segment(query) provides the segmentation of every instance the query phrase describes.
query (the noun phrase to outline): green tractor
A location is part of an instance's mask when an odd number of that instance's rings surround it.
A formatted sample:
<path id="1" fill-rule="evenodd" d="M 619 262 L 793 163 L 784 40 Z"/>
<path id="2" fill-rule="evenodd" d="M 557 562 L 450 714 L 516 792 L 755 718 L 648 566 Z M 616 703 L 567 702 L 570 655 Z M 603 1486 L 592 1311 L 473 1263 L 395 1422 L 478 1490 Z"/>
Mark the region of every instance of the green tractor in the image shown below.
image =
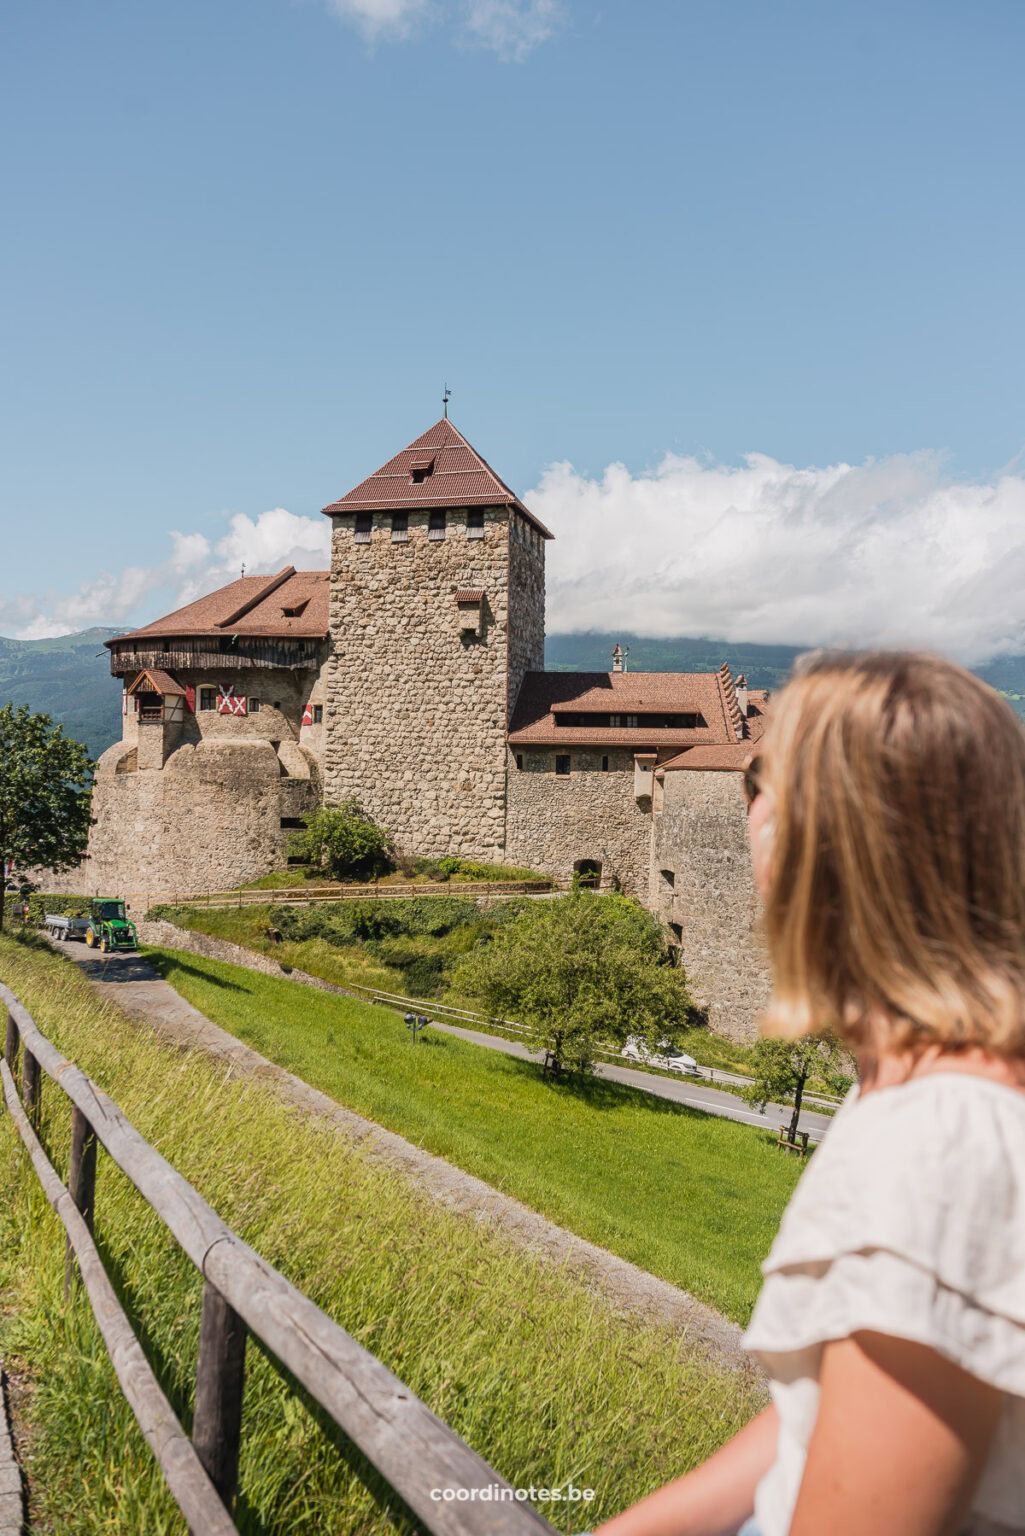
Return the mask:
<path id="1" fill-rule="evenodd" d="M 121 899 L 100 898 L 92 900 L 85 937 L 87 946 L 99 948 L 102 953 L 132 951 L 137 949 L 136 926 L 127 920 L 125 901 Z"/>

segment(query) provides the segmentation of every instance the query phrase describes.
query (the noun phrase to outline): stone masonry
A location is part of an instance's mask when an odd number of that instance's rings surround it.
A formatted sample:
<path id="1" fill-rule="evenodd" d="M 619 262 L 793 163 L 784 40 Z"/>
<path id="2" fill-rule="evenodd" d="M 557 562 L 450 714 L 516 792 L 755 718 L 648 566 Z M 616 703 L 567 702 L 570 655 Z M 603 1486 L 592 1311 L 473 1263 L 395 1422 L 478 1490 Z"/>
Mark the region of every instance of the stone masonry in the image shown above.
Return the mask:
<path id="1" fill-rule="evenodd" d="M 650 836 L 650 799 L 635 797 L 635 762 L 630 751 L 577 751 L 570 755 L 571 771 L 563 777 L 554 772 L 553 753 L 527 750 L 509 755 L 508 824 L 507 857 L 511 861 L 563 879 L 571 877 L 583 860 L 600 866 L 602 888 L 620 887 L 627 893 L 643 897 L 647 891 Z M 602 769 L 603 754 L 608 762 L 607 771 Z"/>
<path id="2" fill-rule="evenodd" d="M 712 1030 L 735 1039 L 751 1039 L 769 993 L 768 963 L 759 927 L 759 901 L 754 884 L 748 847 L 746 813 L 736 771 L 668 771 L 656 785 L 651 827 L 649 907 L 666 922 L 679 945 L 695 1002 L 707 1009 Z"/>
<path id="3" fill-rule="evenodd" d="M 369 541 L 358 542 L 354 514 L 334 516 L 330 621 L 335 643 L 327 674 L 327 736 L 324 765 L 326 797 L 334 803 L 352 795 L 394 835 L 400 848 L 428 856 L 448 853 L 498 861 L 506 855 L 506 736 L 514 679 L 543 654 L 544 540 L 510 507 L 485 508 L 482 537 L 471 538 L 466 510 L 448 510 L 443 537 L 430 537 L 429 511 L 409 511 L 405 540 L 394 541 L 389 513 L 374 513 Z M 482 592 L 477 618 L 471 605 L 456 602 L 459 592 Z"/>

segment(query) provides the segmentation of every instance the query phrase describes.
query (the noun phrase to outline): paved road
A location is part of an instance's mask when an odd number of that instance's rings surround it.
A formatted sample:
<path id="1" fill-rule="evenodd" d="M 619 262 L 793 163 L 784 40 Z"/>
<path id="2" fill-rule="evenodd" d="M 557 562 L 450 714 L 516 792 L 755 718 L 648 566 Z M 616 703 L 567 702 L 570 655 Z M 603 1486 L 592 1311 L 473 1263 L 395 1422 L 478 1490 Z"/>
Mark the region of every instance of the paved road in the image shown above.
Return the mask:
<path id="1" fill-rule="evenodd" d="M 734 1094 L 709 1087 L 689 1077 L 675 1079 L 601 1061 L 595 1065 L 595 1074 L 699 1110 L 772 1131 L 789 1124 L 792 1109 L 771 1103 L 760 1114 Z M 137 1017 L 151 1016 L 153 1024 L 160 1023 L 168 984 L 155 978 L 149 964 L 138 955 L 101 955 L 78 942 L 51 940 L 52 945 L 80 965 L 90 979 L 118 984 L 121 1004 Z M 523 1059 L 540 1060 L 540 1056 L 519 1042 L 434 1020 L 431 1027 L 460 1037 L 473 1043 Z M 820 1141 L 830 1126 L 830 1117 L 812 1112 L 802 1112 L 798 1129 L 808 1131 L 811 1142 Z"/>
<path id="2" fill-rule="evenodd" d="M 793 1109 L 769 1103 L 760 1114 L 734 1094 L 704 1086 L 687 1076 L 678 1080 L 609 1063 L 600 1062 L 595 1065 L 595 1074 L 700 1110 L 764 1129 L 775 1130 L 781 1125 L 789 1125 Z M 431 1027 L 451 1033 L 474 1043 L 524 1059 L 539 1060 L 542 1053 L 532 1052 L 521 1043 L 450 1024 L 433 1021 Z M 816 1142 L 822 1139 L 831 1124 L 831 1117 L 804 1111 L 799 1120 L 799 1131 L 808 1131 L 810 1140 Z"/>

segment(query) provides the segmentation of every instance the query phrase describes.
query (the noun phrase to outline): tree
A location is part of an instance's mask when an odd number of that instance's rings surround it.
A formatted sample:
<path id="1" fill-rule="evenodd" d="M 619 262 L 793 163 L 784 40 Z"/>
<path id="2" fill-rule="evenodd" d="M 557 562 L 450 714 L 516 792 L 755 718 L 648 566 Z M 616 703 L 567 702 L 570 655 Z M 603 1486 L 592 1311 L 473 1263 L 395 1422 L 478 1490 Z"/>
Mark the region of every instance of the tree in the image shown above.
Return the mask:
<path id="1" fill-rule="evenodd" d="M 659 923 L 641 907 L 624 897 L 577 891 L 563 898 L 529 903 L 468 958 L 452 980 L 453 991 L 479 999 L 492 1016 L 514 1018 L 529 1029 L 535 1046 L 546 1052 L 545 1071 L 554 1074 L 566 1069 L 589 1070 L 599 1042 L 622 1043 L 628 1034 L 642 1037 L 653 1049 L 661 1038 L 672 1039 L 687 1022 L 690 1006 L 684 974 L 674 967 Z"/>
<path id="2" fill-rule="evenodd" d="M 366 878 L 388 871 L 392 866 L 392 842 L 390 834 L 363 811 L 354 797 L 334 806 L 325 805 L 303 818 L 305 828 L 290 839 L 289 850 L 293 856 L 302 857 L 328 870 L 336 878 Z"/>
<path id="3" fill-rule="evenodd" d="M 826 1078 L 830 1087 L 839 1089 L 850 1086 L 850 1079 L 839 1070 L 842 1059 L 842 1049 L 838 1043 L 828 1038 L 808 1037 L 794 1040 L 780 1039 L 761 1039 L 757 1042 L 753 1083 L 745 1089 L 745 1098 L 760 1109 L 768 1102 L 795 1103 L 787 1138 L 792 1143 L 796 1140 L 803 1097 L 808 1079 L 816 1075 Z"/>
<path id="4" fill-rule="evenodd" d="M 60 725 L 53 727 L 50 717 L 8 704 L 0 710 L 0 925 L 2 929 L 9 869 L 45 868 L 56 871 L 71 867 L 84 856 L 91 822 L 90 810 L 93 764 L 84 745 L 65 735 Z"/>

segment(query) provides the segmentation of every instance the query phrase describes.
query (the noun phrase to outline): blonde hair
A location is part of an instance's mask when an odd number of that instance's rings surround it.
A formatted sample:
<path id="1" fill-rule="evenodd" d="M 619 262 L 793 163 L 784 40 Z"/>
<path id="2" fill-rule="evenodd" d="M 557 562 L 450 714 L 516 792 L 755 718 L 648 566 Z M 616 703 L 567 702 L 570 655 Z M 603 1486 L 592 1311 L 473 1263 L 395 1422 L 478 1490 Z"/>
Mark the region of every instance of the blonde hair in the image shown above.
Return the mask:
<path id="1" fill-rule="evenodd" d="M 774 795 L 773 830 L 765 919 L 773 973 L 773 992 L 763 1024 L 764 1033 L 790 1038 L 830 1031 L 855 1045 L 865 1039 L 869 1021 L 884 1020 L 890 1044 L 898 1048 L 981 1046 L 1004 1053 L 1025 1053 L 1025 730 L 1005 701 L 970 673 L 935 656 L 914 653 L 816 654 L 805 659 L 773 705 L 762 749 L 762 782 Z"/>

